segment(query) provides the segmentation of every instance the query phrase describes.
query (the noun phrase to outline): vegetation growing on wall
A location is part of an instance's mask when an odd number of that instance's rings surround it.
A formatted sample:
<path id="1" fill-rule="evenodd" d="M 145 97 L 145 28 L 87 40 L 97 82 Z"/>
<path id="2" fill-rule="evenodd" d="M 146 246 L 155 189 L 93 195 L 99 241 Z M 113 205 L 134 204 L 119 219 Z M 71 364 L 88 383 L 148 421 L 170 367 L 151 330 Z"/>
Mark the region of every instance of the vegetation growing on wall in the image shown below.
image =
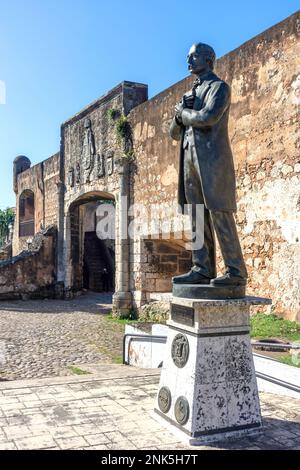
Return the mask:
<path id="1" fill-rule="evenodd" d="M 107 114 L 110 121 L 114 121 L 120 114 L 120 113 L 117 109 L 113 108 L 109 108 L 111 109 L 108 109 Z"/>
<path id="2" fill-rule="evenodd" d="M 134 155 L 132 147 L 131 130 L 130 125 L 128 119 L 125 115 L 120 113 L 117 109 L 112 108 L 107 111 L 109 120 L 114 122 L 118 145 L 124 149 L 123 159 L 128 161 L 132 160 Z"/>
<path id="3" fill-rule="evenodd" d="M 13 209 L 8 208 L 4 210 L 0 210 L 0 245 L 1 247 L 4 243 L 6 239 L 9 234 L 9 228 L 13 223 L 15 218 L 15 214 L 13 210 Z"/>

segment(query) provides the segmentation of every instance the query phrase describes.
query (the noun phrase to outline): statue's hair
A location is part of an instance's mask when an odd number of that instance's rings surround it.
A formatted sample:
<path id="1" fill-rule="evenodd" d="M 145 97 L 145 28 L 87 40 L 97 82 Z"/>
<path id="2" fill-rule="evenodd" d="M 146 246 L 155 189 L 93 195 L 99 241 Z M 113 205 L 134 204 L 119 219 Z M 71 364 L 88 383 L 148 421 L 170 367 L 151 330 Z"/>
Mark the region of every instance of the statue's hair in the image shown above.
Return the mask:
<path id="1" fill-rule="evenodd" d="M 204 43 L 195 43 L 196 51 L 200 53 L 204 53 L 206 55 L 207 59 L 211 61 L 212 63 L 212 65 L 213 67 L 216 59 L 216 54 L 213 48 L 210 46 Z"/>

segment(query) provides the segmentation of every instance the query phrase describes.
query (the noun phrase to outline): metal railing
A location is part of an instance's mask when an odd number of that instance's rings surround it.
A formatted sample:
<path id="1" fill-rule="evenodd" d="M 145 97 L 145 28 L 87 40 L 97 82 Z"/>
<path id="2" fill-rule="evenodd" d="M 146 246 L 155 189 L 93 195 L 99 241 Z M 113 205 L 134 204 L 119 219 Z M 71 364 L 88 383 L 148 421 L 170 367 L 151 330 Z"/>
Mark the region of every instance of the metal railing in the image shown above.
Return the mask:
<path id="1" fill-rule="evenodd" d="M 251 346 L 254 347 L 258 346 L 259 347 L 265 347 L 277 349 L 300 349 L 300 344 L 295 345 L 295 344 L 274 343 L 271 342 L 271 343 L 256 341 L 258 342 L 251 342 Z"/>

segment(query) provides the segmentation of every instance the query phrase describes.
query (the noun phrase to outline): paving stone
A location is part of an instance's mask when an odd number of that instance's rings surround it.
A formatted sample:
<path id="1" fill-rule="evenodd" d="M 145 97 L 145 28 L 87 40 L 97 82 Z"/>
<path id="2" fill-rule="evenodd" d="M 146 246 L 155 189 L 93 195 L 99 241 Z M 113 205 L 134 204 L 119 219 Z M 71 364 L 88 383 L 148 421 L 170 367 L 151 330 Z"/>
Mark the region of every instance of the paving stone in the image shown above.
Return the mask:
<path id="1" fill-rule="evenodd" d="M 83 447 L 82 450 L 109 450 L 109 448 L 105 445 L 97 445 L 93 446 Z"/>
<path id="2" fill-rule="evenodd" d="M 22 425 L 16 426 L 12 425 L 14 426 L 4 426 L 2 429 L 3 433 L 4 432 L 8 439 L 22 438 L 23 437 L 31 434 L 32 433 L 30 428 L 27 426 Z"/>
<path id="3" fill-rule="evenodd" d="M 57 438 L 55 439 L 60 449 L 64 450 L 77 448 L 80 447 L 84 447 L 88 445 L 87 441 L 82 437 L 80 436 L 74 436 L 76 437 L 62 438 Z"/>
<path id="4" fill-rule="evenodd" d="M 119 442 L 114 442 L 106 445 L 108 446 L 109 450 L 136 450 L 137 448 L 132 442 L 128 441 L 125 439 L 123 439 L 123 440 Z"/>
<path id="5" fill-rule="evenodd" d="M 73 426 L 56 426 L 49 430 L 53 438 L 65 438 L 76 437 L 80 434 L 78 434 Z"/>
<path id="6" fill-rule="evenodd" d="M 111 440 L 103 433 L 99 433 L 101 434 L 94 434 L 86 435 L 84 436 L 86 440 L 89 444 L 93 446 L 96 445 L 104 444 L 106 445 L 111 444 Z"/>
<path id="7" fill-rule="evenodd" d="M 72 377 L 56 378 L 58 382 L 53 385 L 53 379 L 29 380 L 30 386 L 16 388 L 18 383 L 13 381 L 0 383 L 0 414 L 0 449 L 66 449 L 119 450 L 139 449 L 152 450 L 181 450 L 190 449 L 196 452 L 203 450 L 244 449 L 298 449 L 300 440 L 300 425 L 297 420 L 300 415 L 300 400 L 264 393 L 260 394 L 265 426 L 260 435 L 205 446 L 193 447 L 185 445 L 152 418 L 153 400 L 159 381 L 159 372 L 149 378 L 148 372 L 126 367 L 109 365 L 102 368 L 102 376 Z M 31 398 L 38 397 L 40 405 L 35 407 L 36 400 L 26 400 L 26 394 Z M 20 405 L 20 408 L 6 410 L 9 405 Z M 6 399 L 11 397 L 18 402 L 8 403 Z M 61 400 L 57 403 L 52 397 L 60 396 Z M 28 408 L 24 405 L 33 403 L 33 408 Z M 77 400 L 73 397 L 77 394 L 81 398 Z M 99 393 L 105 393 L 102 397 L 95 395 Z M 104 392 L 107 384 L 110 388 Z M 20 389 L 20 396 L 15 392 Z M 15 391 L 10 395 L 9 390 Z M 113 380 L 107 378 L 114 376 Z"/>
<path id="8" fill-rule="evenodd" d="M 1 364 L 1 378 L 15 380 L 29 378 L 73 375 L 69 366 L 80 364 L 84 370 L 84 364 L 101 363 L 110 363 L 112 357 L 122 355 L 122 339 L 125 326 L 106 321 L 103 314 L 108 311 L 111 304 L 111 294 L 92 294 L 82 296 L 69 302 L 57 300 L 39 301 L 16 301 L 0 302 L 0 323 L 1 341 L 10 346 L 6 348 L 6 362 Z M 22 395 L 16 390 L 5 391 L 6 396 L 18 396 Z M 28 394 L 33 393 L 28 389 Z M 22 394 L 27 392 L 23 389 Z"/>
<path id="9" fill-rule="evenodd" d="M 1 393 L 5 396 L 15 396 L 19 397 L 26 394 L 32 394 L 32 390 L 29 388 L 22 388 L 24 389 L 19 389 L 5 390 Z"/>
<path id="10" fill-rule="evenodd" d="M 0 450 L 17 450 L 17 448 L 14 442 L 10 441 L 6 441 L 8 442 L 0 442 Z"/>
<path id="11" fill-rule="evenodd" d="M 40 435 L 42 436 L 37 436 L 15 439 L 14 441 L 16 445 L 19 450 L 43 449 L 44 449 L 52 447 L 56 447 L 56 443 L 50 435 Z"/>

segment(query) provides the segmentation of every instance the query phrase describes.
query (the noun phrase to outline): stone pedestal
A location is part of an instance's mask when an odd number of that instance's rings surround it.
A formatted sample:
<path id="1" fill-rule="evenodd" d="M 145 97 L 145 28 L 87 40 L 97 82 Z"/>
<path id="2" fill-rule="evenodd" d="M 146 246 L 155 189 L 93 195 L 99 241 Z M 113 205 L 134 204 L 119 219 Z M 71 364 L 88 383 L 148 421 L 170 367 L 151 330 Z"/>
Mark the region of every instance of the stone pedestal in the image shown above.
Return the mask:
<path id="1" fill-rule="evenodd" d="M 171 306 L 171 317 L 168 323 L 169 329 L 165 355 L 154 415 L 164 425 L 184 441 L 190 444 L 198 445 L 230 437 L 239 437 L 245 434 L 258 432 L 262 425 L 258 393 L 249 333 L 249 305 L 271 304 L 271 300 L 251 297 L 241 299 L 215 300 L 184 299 L 174 297 Z"/>

